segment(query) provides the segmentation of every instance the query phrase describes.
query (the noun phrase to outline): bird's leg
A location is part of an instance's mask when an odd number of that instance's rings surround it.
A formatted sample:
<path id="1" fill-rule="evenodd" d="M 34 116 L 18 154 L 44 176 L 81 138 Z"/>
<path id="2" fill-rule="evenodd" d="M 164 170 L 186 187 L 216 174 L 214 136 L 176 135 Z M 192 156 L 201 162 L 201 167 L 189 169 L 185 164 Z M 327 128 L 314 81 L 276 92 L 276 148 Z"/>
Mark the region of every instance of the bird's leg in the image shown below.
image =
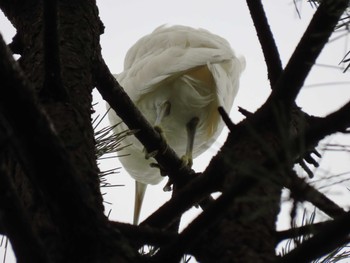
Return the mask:
<path id="1" fill-rule="evenodd" d="M 186 124 L 187 136 L 187 141 L 186 152 L 182 159 L 185 165 L 192 167 L 193 162 L 193 158 L 192 156 L 194 143 L 197 126 L 199 122 L 199 118 L 198 117 L 194 117 Z"/>
<path id="2" fill-rule="evenodd" d="M 157 150 L 150 152 L 148 152 L 144 147 L 143 151 L 145 154 L 145 159 L 147 160 L 155 156 L 156 156 L 156 155 L 158 151 Z"/>
<path id="3" fill-rule="evenodd" d="M 140 213 L 143 201 L 147 186 L 147 184 L 145 184 L 135 181 L 135 198 L 134 209 L 134 213 L 133 224 L 136 225 L 138 224 Z"/>
<path id="4" fill-rule="evenodd" d="M 156 119 L 154 125 L 154 129 L 164 138 L 163 130 L 161 129 L 160 125 L 163 119 L 170 114 L 171 104 L 169 101 L 166 101 L 157 106 L 156 111 L 157 114 Z M 157 149 L 156 151 L 148 152 L 146 151 L 145 155 L 146 159 L 148 159 L 155 156 L 158 152 Z"/>
<path id="5" fill-rule="evenodd" d="M 168 116 L 170 113 L 171 108 L 171 104 L 168 100 L 160 104 L 157 108 L 157 115 L 154 126 L 159 126 L 164 117 Z"/>
<path id="6" fill-rule="evenodd" d="M 192 167 L 193 161 L 193 155 L 192 157 L 194 143 L 196 131 L 199 121 L 199 117 L 194 117 L 186 124 L 187 138 L 186 153 L 181 158 L 184 166 Z M 169 179 L 169 180 L 163 189 L 165 191 L 169 191 L 173 188 L 171 186 L 173 182 L 172 182 L 170 178 Z"/>
<path id="7" fill-rule="evenodd" d="M 143 200 L 147 185 L 136 181 L 135 180 L 136 184 L 135 196 L 134 217 L 134 225 L 138 224 L 141 208 Z M 160 125 L 163 119 L 164 118 L 170 114 L 171 103 L 169 101 L 165 101 L 157 107 L 157 111 L 156 112 L 157 114 L 154 126 L 154 128 L 164 139 L 164 135 Z M 157 155 L 158 151 L 156 150 L 157 151 L 147 152 L 144 148 L 145 152 L 145 158 L 148 159 Z M 164 175 L 165 173 L 161 166 L 157 165 L 160 170 L 161 175 Z M 151 163 L 151 167 L 155 167 L 156 164 Z"/>

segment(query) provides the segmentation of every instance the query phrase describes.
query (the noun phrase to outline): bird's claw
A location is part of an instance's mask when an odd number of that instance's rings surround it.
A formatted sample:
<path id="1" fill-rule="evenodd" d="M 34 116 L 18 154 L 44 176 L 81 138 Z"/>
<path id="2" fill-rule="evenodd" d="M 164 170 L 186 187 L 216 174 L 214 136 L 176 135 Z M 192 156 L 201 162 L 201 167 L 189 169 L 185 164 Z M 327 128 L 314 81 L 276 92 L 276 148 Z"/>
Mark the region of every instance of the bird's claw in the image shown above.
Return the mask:
<path id="1" fill-rule="evenodd" d="M 156 125 L 155 127 L 154 125 L 154 130 L 159 133 L 159 135 L 161 139 L 164 142 L 161 145 L 161 147 L 154 156 L 155 156 L 160 152 L 162 154 L 164 154 L 168 149 L 168 143 L 167 145 L 165 135 L 162 128 Z"/>
<path id="2" fill-rule="evenodd" d="M 153 127 L 155 131 L 159 134 L 162 139 L 162 140 L 166 141 L 166 138 L 163 130 L 160 126 L 156 125 Z"/>
<path id="3" fill-rule="evenodd" d="M 186 167 L 186 166 L 190 168 L 191 168 L 193 164 L 193 160 L 191 156 L 189 156 L 186 154 L 182 156 L 181 159 L 182 163 L 181 168 Z"/>
<path id="4" fill-rule="evenodd" d="M 153 168 L 157 168 L 160 170 L 160 174 L 163 178 L 164 177 L 167 175 L 165 171 L 162 166 L 157 163 L 150 163 L 150 166 Z M 166 185 L 164 186 L 163 191 L 168 192 L 172 190 L 172 181 L 169 179 Z"/>
<path id="5" fill-rule="evenodd" d="M 155 150 L 151 152 L 149 152 L 144 148 L 145 155 L 145 159 L 147 160 L 154 157 L 158 154 L 158 150 Z"/>
<path id="6" fill-rule="evenodd" d="M 146 148 L 143 148 L 143 152 L 145 153 L 145 159 L 147 160 L 151 158 L 154 158 L 159 152 L 159 150 L 154 150 L 150 152 L 148 152 Z M 155 131 L 158 132 L 162 139 L 162 140 L 166 141 L 165 138 L 165 136 L 161 127 L 157 126 L 154 126 Z M 167 150 L 165 149 L 161 151 L 163 153 Z"/>
<path id="7" fill-rule="evenodd" d="M 160 172 L 160 175 L 163 177 L 165 177 L 167 174 L 163 167 L 157 163 L 150 163 L 150 167 L 154 168 L 158 168 Z"/>

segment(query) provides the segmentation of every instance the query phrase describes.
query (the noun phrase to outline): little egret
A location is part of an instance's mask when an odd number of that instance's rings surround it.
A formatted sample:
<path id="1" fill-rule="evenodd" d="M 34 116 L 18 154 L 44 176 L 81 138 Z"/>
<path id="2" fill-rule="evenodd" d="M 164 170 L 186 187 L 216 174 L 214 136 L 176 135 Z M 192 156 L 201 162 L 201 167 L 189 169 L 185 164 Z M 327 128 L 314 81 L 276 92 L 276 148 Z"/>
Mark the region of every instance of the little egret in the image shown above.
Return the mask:
<path id="1" fill-rule="evenodd" d="M 191 166 L 192 160 L 210 147 L 220 134 L 224 126 L 217 109 L 220 105 L 229 113 L 239 87 L 239 77 L 245 66 L 245 60 L 241 57 L 237 57 L 226 40 L 203 29 L 196 29 L 184 26 L 161 26 L 135 43 L 127 53 L 124 64 L 124 71 L 116 76 L 117 80 L 131 99 L 151 124 L 159 128 L 167 142 L 179 156 L 183 158 L 185 164 Z M 122 146 L 130 145 L 121 151 L 120 155 L 129 154 L 118 159 L 136 183 L 134 214 L 134 224 L 138 223 L 141 208 L 147 184 L 158 184 L 163 178 L 158 170 L 149 165 L 154 162 L 151 153 L 146 153 L 142 144 L 133 136 L 129 136 L 122 141 Z M 109 113 L 109 122 L 113 125 L 122 121 L 111 109 Z M 114 132 L 118 133 L 128 128 L 123 123 L 114 127 Z"/>

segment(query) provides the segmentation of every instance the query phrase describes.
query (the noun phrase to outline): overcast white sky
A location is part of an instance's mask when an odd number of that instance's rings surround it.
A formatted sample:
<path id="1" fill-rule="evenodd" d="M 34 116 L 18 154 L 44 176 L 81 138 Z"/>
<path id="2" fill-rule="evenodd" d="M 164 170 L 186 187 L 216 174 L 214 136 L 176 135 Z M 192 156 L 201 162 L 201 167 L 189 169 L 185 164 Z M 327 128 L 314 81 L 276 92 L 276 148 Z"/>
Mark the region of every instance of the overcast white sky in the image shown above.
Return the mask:
<path id="1" fill-rule="evenodd" d="M 105 60 L 113 73 L 118 73 L 122 70 L 125 53 L 139 38 L 149 33 L 161 24 L 179 24 L 204 28 L 227 39 L 236 52 L 245 56 L 247 65 L 241 79 L 240 90 L 234 104 L 231 114 L 233 121 L 238 122 L 242 117 L 237 111 L 237 105 L 254 112 L 266 99 L 270 91 L 264 61 L 252 22 L 245 1 L 219 0 L 214 1 L 192 0 L 163 1 L 155 0 L 142 1 L 138 0 L 119 1 L 112 0 L 97 0 L 101 18 L 105 26 L 105 32 L 101 37 L 101 43 Z M 308 113 L 323 116 L 332 111 L 337 109 L 346 102 L 350 100 L 350 80 L 348 72 L 344 75 L 340 69 L 332 69 L 316 66 L 306 82 L 306 86 L 298 97 L 298 104 Z M 295 11 L 293 0 L 281 0 L 277 1 L 264 1 L 266 12 L 280 52 L 284 67 L 301 37 L 315 9 L 311 8 L 307 3 L 299 4 L 301 15 L 301 20 Z M 126 186 L 108 189 L 105 199 L 113 205 L 106 205 L 107 211 L 111 209 L 110 219 L 126 222 L 132 222 L 133 198 L 133 190 L 134 184 L 122 168 L 120 174 L 109 177 L 112 184 L 122 184 Z M 317 63 L 337 66 L 348 49 L 346 37 L 328 44 Z M 141 221 L 164 202 L 170 195 L 162 191 L 165 180 L 158 186 L 150 187 L 146 193 L 145 202 L 141 215 Z M 328 171 L 332 165 L 337 167 L 334 173 L 350 171 L 349 163 L 349 153 L 340 155 L 330 154 L 321 162 L 323 171 Z M 349 204 L 349 194 L 346 188 L 350 184 L 344 183 L 330 189 L 324 189 L 332 192 L 332 197 L 336 199 L 339 204 Z M 194 169 L 198 171 L 204 169 L 210 158 L 222 144 L 218 143 L 208 153 L 196 159 L 194 163 Z M 1 15 L 0 20 L 0 31 L 9 43 L 14 33 Z M 116 159 L 108 162 L 103 162 L 103 167 L 118 166 Z M 342 136 L 334 140 L 339 143 L 350 142 L 349 137 Z M 102 113 L 105 108 L 101 101 L 98 110 Z M 287 220 L 282 220 L 281 227 L 286 225 Z M 224 142 L 224 134 L 219 141 Z M 326 83 L 330 85 L 317 85 Z"/>

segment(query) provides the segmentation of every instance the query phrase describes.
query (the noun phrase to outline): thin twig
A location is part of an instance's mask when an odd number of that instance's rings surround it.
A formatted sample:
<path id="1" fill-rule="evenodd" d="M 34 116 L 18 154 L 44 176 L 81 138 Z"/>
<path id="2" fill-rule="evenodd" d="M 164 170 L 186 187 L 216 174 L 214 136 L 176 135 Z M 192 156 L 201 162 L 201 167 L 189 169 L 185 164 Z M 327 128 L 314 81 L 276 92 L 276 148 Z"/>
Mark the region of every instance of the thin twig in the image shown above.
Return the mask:
<path id="1" fill-rule="evenodd" d="M 324 229 L 325 226 L 329 225 L 332 221 L 324 221 L 326 222 L 321 222 L 317 223 L 304 225 L 299 227 L 294 227 L 290 229 L 277 232 L 276 233 L 276 244 L 280 242 L 285 239 L 289 239 L 298 237 L 299 236 L 312 235 L 319 232 Z"/>
<path id="2" fill-rule="evenodd" d="M 305 263 L 310 262 L 315 259 L 323 256 L 329 253 L 335 249 L 345 244 L 349 241 L 348 236 L 350 232 L 350 212 L 346 212 L 341 216 L 325 226 L 323 230 L 316 234 L 311 238 L 305 241 L 292 251 L 275 262 L 280 263 L 292 263 L 296 262 L 301 263 Z"/>
<path id="3" fill-rule="evenodd" d="M 227 127 L 230 131 L 234 131 L 233 130 L 235 126 L 235 125 L 230 118 L 228 114 L 223 107 L 219 107 L 218 110 L 220 115 Z"/>

